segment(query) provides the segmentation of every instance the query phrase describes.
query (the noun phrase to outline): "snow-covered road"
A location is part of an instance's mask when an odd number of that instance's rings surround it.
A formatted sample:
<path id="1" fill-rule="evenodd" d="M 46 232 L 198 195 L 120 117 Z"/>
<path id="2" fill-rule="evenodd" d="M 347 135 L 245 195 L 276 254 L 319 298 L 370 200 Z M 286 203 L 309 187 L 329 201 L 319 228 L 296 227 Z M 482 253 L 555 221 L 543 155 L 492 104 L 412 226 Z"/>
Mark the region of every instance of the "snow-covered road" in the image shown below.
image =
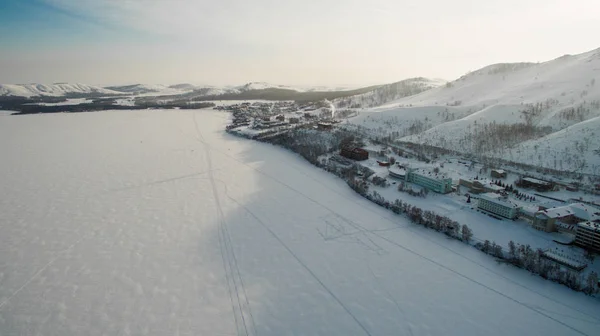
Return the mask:
<path id="1" fill-rule="evenodd" d="M 309 165 L 297 156 L 276 147 L 229 136 L 222 131 L 228 116 L 217 111 L 158 111 L 154 110 L 2 117 L 0 124 L 0 191 L 0 335 L 450 335 L 595 335 L 600 327 L 599 301 L 500 263 L 470 247 L 419 228 L 355 195 L 343 182 Z"/>

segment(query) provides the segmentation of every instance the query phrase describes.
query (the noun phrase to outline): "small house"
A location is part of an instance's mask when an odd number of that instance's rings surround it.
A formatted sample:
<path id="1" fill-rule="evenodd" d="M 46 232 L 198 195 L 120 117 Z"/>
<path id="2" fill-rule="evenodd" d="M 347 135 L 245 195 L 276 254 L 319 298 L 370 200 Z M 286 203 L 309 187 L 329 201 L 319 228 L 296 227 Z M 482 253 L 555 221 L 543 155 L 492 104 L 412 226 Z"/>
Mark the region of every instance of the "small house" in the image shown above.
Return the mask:
<path id="1" fill-rule="evenodd" d="M 369 152 L 361 148 L 355 147 L 357 148 L 349 147 L 343 147 L 340 151 L 340 155 L 354 160 L 359 161 L 367 160 L 369 157 Z"/>
<path id="2" fill-rule="evenodd" d="M 499 169 L 492 169 L 490 174 L 492 178 L 505 178 L 507 177 L 507 173 L 505 170 Z"/>

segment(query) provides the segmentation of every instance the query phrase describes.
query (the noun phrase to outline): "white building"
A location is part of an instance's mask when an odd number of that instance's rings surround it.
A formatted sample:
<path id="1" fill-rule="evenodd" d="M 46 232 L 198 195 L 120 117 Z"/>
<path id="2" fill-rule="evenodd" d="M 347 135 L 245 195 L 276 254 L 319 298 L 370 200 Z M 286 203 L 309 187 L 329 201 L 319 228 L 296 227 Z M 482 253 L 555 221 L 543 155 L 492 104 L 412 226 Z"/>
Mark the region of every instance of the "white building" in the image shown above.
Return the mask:
<path id="1" fill-rule="evenodd" d="M 510 219 L 514 219 L 517 215 L 517 211 L 518 207 L 514 204 L 510 202 L 505 198 L 498 194 L 492 193 L 487 193 L 479 195 L 478 209 L 487 212 L 506 218 Z"/>
<path id="2" fill-rule="evenodd" d="M 580 246 L 586 248 L 598 251 L 600 251 L 600 223 L 596 222 L 592 222 L 588 221 L 577 224 L 577 231 L 575 243 Z"/>
<path id="3" fill-rule="evenodd" d="M 407 181 L 421 186 L 438 193 L 444 194 L 448 193 L 452 191 L 452 179 L 446 175 L 442 173 L 437 173 L 423 169 L 409 169 L 406 176 Z"/>

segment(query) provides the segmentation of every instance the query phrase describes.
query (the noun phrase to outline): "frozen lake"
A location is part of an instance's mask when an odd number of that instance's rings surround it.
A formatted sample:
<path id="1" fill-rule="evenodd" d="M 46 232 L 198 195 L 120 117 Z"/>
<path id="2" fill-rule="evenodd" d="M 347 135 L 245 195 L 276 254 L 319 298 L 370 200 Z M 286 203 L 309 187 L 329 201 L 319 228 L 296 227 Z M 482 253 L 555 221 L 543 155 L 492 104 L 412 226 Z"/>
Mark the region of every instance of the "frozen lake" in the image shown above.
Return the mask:
<path id="1" fill-rule="evenodd" d="M 357 196 L 342 181 L 311 166 L 296 155 L 273 146 L 237 138 L 222 132 L 229 115 L 211 110 L 152 110 L 0 117 L 0 335 L 526 335 L 597 335 L 600 328 L 600 301 L 495 261 L 469 246 L 415 226 Z"/>

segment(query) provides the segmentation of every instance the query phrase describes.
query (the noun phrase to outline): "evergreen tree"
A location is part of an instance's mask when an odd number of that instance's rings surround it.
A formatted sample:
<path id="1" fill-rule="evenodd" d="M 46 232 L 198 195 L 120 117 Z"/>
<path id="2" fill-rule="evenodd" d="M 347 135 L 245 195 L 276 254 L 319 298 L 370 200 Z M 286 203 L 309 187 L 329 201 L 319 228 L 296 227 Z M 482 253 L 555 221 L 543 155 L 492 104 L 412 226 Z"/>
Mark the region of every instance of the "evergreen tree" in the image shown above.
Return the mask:
<path id="1" fill-rule="evenodd" d="M 517 251 L 516 244 L 511 240 L 508 245 L 509 249 L 509 258 L 512 260 L 516 260 L 517 258 Z"/>

